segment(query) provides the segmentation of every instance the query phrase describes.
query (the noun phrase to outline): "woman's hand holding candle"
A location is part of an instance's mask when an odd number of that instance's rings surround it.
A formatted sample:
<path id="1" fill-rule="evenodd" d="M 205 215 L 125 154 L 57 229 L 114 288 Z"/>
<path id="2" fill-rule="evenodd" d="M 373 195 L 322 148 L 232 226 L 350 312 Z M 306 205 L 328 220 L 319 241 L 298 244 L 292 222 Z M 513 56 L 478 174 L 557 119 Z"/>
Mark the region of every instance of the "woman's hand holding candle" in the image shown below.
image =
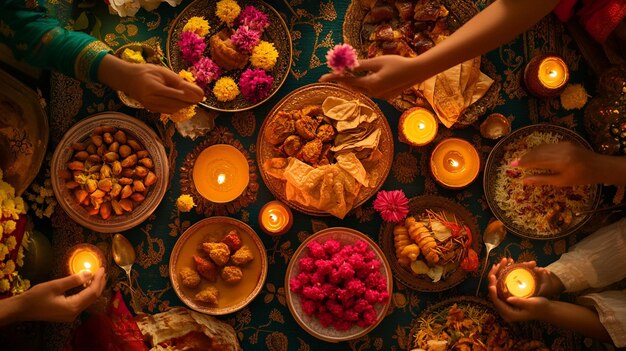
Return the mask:
<path id="1" fill-rule="evenodd" d="M 105 286 L 106 281 L 104 268 L 100 267 L 95 274 L 87 270 L 65 277 L 36 285 L 22 294 L 0 301 L 5 303 L 0 305 L 0 325 L 8 324 L 17 321 L 38 321 L 71 322 L 86 308 L 94 302 L 101 294 Z M 66 291 L 85 284 L 90 284 L 78 293 L 70 296 L 65 296 Z"/>

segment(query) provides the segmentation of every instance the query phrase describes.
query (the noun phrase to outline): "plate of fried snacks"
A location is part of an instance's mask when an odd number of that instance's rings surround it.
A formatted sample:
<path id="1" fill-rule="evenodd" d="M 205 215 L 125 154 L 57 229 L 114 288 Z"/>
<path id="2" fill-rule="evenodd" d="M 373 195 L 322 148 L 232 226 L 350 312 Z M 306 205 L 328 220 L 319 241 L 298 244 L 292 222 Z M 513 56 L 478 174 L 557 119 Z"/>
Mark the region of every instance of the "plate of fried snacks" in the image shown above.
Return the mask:
<path id="1" fill-rule="evenodd" d="M 257 144 L 257 161 L 261 168 L 261 174 L 265 183 L 274 195 L 294 208 L 310 215 L 332 215 L 342 219 L 354 208 L 360 206 L 378 190 L 390 171 L 393 155 L 393 137 L 386 118 L 374 102 L 365 96 L 334 84 L 316 83 L 299 88 L 285 97 L 270 111 L 261 128 Z"/>
<path id="2" fill-rule="evenodd" d="M 378 246 L 367 236 L 353 229 L 336 227 L 324 229 L 307 238 L 296 251 L 290 260 L 285 279 L 286 296 L 289 309 L 299 325 L 309 333 L 319 339 L 330 342 L 340 342 L 354 339 L 364 336 L 376 327 L 386 315 L 391 299 L 393 279 L 387 260 Z"/>
<path id="3" fill-rule="evenodd" d="M 155 132 L 144 123 L 136 118 L 117 112 L 104 112 L 81 120 L 68 130 L 56 148 L 51 161 L 51 182 L 57 200 L 68 216 L 81 225 L 98 232 L 109 233 L 124 231 L 140 224 L 150 216 L 160 203 L 166 191 L 166 183 L 169 178 L 169 164 L 164 148 Z"/>
<path id="4" fill-rule="evenodd" d="M 180 74 L 184 78 L 195 83 L 204 90 L 206 99 L 202 104 L 207 107 L 218 111 L 233 112 L 251 109 L 261 104 L 275 94 L 284 82 L 290 70 L 292 57 L 292 43 L 288 27 L 277 11 L 265 2 L 257 0 L 229 0 L 211 1 L 197 0 L 188 5 L 175 20 L 170 29 L 166 46 L 168 62 L 173 71 Z"/>
<path id="5" fill-rule="evenodd" d="M 241 221 L 228 217 L 210 217 L 197 222 L 185 231 L 177 241 L 170 257 L 169 273 L 173 288 L 180 300 L 193 310 L 211 315 L 222 315 L 241 310 L 257 296 L 264 284 L 268 267 L 265 247 L 253 229 Z"/>
<path id="6" fill-rule="evenodd" d="M 485 194 L 488 204 L 495 216 L 512 232 L 520 236 L 532 239 L 553 239 L 565 237 L 577 231 L 591 218 L 590 214 L 575 216 L 576 212 L 594 209 L 600 204 L 601 185 L 582 185 L 570 187 L 559 187 L 548 185 L 530 185 L 522 183 L 525 177 L 538 174 L 548 174 L 547 170 L 526 169 L 510 166 L 512 162 L 539 145 L 549 143 L 568 142 L 591 150 L 590 145 L 576 133 L 566 128 L 547 124 L 538 124 L 518 129 L 500 141 L 491 152 L 486 163 L 484 175 L 484 184 Z"/>
<path id="7" fill-rule="evenodd" d="M 448 199 L 438 196 L 421 196 L 413 198 L 409 201 L 409 216 L 403 221 L 399 223 L 385 223 L 381 229 L 382 233 L 379 240 L 396 278 L 404 284 L 416 290 L 432 292 L 450 289 L 465 280 L 470 272 L 475 271 L 479 265 L 479 259 L 478 254 L 481 248 L 481 238 L 478 225 L 474 217 L 465 207 Z"/>
<path id="8" fill-rule="evenodd" d="M 549 351 L 543 342 L 535 340 L 527 340 L 520 337 L 518 332 L 510 325 L 503 321 L 490 303 L 478 298 L 460 296 L 439 302 L 423 311 L 419 318 L 413 322 L 411 329 L 408 348 L 413 351 L 488 350 Z"/>
<path id="9" fill-rule="evenodd" d="M 344 41 L 356 49 L 360 58 L 370 58 L 382 55 L 393 54 L 408 57 L 415 57 L 430 49 L 439 43 L 480 11 L 471 0 L 378 1 L 374 0 L 352 0 L 347 10 L 343 26 Z M 399 96 L 388 101 L 401 111 L 414 107 L 425 107 L 433 110 L 446 127 L 462 127 L 470 125 L 494 105 L 500 89 L 498 83 L 481 71 L 481 57 L 476 57 L 438 74 L 406 90 Z"/>

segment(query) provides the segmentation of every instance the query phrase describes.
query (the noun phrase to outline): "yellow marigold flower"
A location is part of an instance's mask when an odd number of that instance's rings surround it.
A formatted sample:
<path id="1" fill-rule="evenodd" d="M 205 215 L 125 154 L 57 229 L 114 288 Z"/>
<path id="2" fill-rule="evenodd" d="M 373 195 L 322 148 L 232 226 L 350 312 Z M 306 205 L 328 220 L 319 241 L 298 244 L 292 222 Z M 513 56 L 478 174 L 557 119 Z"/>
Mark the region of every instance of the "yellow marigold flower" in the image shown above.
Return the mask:
<path id="1" fill-rule="evenodd" d="M 15 262 L 14 264 L 13 260 L 8 260 L 5 264 L 5 266 L 3 270 L 3 274 L 8 275 L 12 274 L 15 270 Z"/>
<path id="2" fill-rule="evenodd" d="M 26 212 L 26 207 L 24 201 L 21 197 L 18 197 L 14 199 L 15 204 L 15 208 L 18 214 L 25 214 Z"/>
<path id="3" fill-rule="evenodd" d="M 196 80 L 194 76 L 191 72 L 190 72 L 184 69 L 179 72 L 179 76 L 185 80 L 192 83 Z"/>
<path id="4" fill-rule="evenodd" d="M 6 221 L 2 223 L 2 225 L 4 228 L 4 233 L 9 234 L 11 234 L 16 228 L 16 222 L 12 220 L 6 220 Z"/>
<path id="5" fill-rule="evenodd" d="M 3 261 L 6 256 L 7 254 L 8 256 L 9 251 L 6 245 L 0 243 L 0 261 Z"/>
<path id="6" fill-rule="evenodd" d="M 24 248 L 23 246 L 18 250 L 18 254 L 16 260 L 18 267 L 22 267 L 24 265 L 24 261 L 23 261 L 25 256 L 24 252 Z"/>
<path id="7" fill-rule="evenodd" d="M 211 28 L 207 20 L 202 17 L 195 16 L 190 18 L 184 26 L 182 31 L 189 31 L 194 33 L 201 37 L 206 37 L 208 34 Z"/>
<path id="8" fill-rule="evenodd" d="M 237 85 L 233 79 L 229 77 L 222 77 L 216 82 L 214 87 L 213 92 L 218 100 L 224 102 L 230 101 L 236 98 L 240 93 L 239 89 Z"/>
<path id="9" fill-rule="evenodd" d="M 141 50 L 137 51 L 133 50 L 129 48 L 125 48 L 121 55 L 121 59 L 127 62 L 141 64 L 145 64 L 146 62 L 142 54 Z"/>
<path id="10" fill-rule="evenodd" d="M 2 293 L 7 292 L 10 288 L 10 284 L 8 280 L 6 279 L 1 279 L 0 282 L 0 293 Z"/>
<path id="11" fill-rule="evenodd" d="M 216 5 L 216 14 L 218 18 L 229 26 L 232 26 L 233 22 L 239 15 L 241 11 L 241 7 L 237 3 L 236 1 L 232 0 L 220 0 Z"/>
<path id="12" fill-rule="evenodd" d="M 4 233 L 4 229 L 2 225 L 0 225 L 0 240 L 1 242 Z"/>
<path id="13" fill-rule="evenodd" d="M 266 41 L 262 41 L 253 49 L 250 61 L 253 66 L 259 68 L 266 70 L 273 68 L 277 61 L 279 55 L 273 43 L 270 43 Z"/>
<path id="14" fill-rule="evenodd" d="M 580 84 L 569 84 L 565 89 L 560 95 L 560 99 L 562 107 L 567 110 L 578 109 L 582 108 L 587 102 L 588 96 L 586 91 L 584 87 Z"/>
<path id="15" fill-rule="evenodd" d="M 189 212 L 195 205 L 194 200 L 193 202 L 193 197 L 187 194 L 182 194 L 184 195 L 180 195 L 176 201 L 176 205 L 179 211 L 184 212 Z"/>
<path id="16" fill-rule="evenodd" d="M 165 123 L 166 123 L 168 119 L 175 123 L 185 121 L 190 119 L 194 117 L 196 113 L 195 108 L 196 110 L 196 105 L 191 105 L 189 106 L 184 108 L 178 111 L 173 114 L 162 114 L 161 116 L 161 120 Z"/>
<path id="17" fill-rule="evenodd" d="M 14 250 L 17 245 L 17 241 L 15 237 L 13 236 L 11 236 L 7 238 L 5 243 L 9 251 L 10 251 Z"/>

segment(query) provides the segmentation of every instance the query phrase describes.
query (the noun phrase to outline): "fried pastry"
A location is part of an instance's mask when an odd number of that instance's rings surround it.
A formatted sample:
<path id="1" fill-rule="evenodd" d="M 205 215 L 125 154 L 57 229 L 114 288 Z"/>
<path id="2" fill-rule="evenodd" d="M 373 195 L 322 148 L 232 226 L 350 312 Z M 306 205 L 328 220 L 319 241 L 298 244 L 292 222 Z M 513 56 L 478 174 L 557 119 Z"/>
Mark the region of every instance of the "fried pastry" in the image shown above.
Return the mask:
<path id="1" fill-rule="evenodd" d="M 299 152 L 303 145 L 303 142 L 301 137 L 297 135 L 292 135 L 288 137 L 287 138 L 281 147 L 282 152 L 286 154 L 288 156 L 294 156 Z"/>
<path id="2" fill-rule="evenodd" d="M 222 267 L 228 262 L 230 254 L 230 250 L 225 243 L 220 243 L 206 242 L 202 244 L 202 249 L 211 259 L 216 265 Z"/>
<path id="3" fill-rule="evenodd" d="M 182 285 L 189 288 L 195 288 L 200 284 L 201 280 L 200 276 L 196 271 L 191 268 L 187 267 L 185 267 L 179 271 L 179 276 L 181 280 Z"/>
<path id="4" fill-rule="evenodd" d="M 216 287 L 210 286 L 202 290 L 195 295 L 195 299 L 199 301 L 211 304 L 217 304 L 219 295 L 219 291 Z"/>
<path id="5" fill-rule="evenodd" d="M 297 158 L 314 166 L 317 165 L 321 154 L 323 144 L 321 140 L 316 138 L 310 141 L 304 145 L 298 154 Z"/>
<path id="6" fill-rule="evenodd" d="M 232 32 L 232 30 L 226 28 L 211 37 L 209 41 L 211 56 L 215 63 L 225 70 L 240 69 L 244 68 L 250 58 L 247 54 L 243 53 L 234 45 L 230 39 Z"/>
<path id="7" fill-rule="evenodd" d="M 230 284 L 234 284 L 239 282 L 243 277 L 243 273 L 239 267 L 235 266 L 225 266 L 222 271 L 221 274 L 222 279 L 226 282 Z"/>
<path id="8" fill-rule="evenodd" d="M 254 259 L 254 256 L 251 250 L 245 245 L 243 245 L 240 249 L 235 252 L 231 257 L 231 263 L 234 265 L 240 266 L 244 265 L 248 263 Z"/>
<path id="9" fill-rule="evenodd" d="M 224 238 L 221 242 L 227 245 L 230 251 L 234 252 L 240 248 L 241 248 L 242 244 L 243 244 L 241 239 L 237 231 L 238 230 L 231 230 Z"/>
<path id="10" fill-rule="evenodd" d="M 307 115 L 303 116 L 295 122 L 295 129 L 297 133 L 301 137 L 306 140 L 311 140 L 315 138 L 317 129 L 321 121 L 316 118 Z"/>
<path id="11" fill-rule="evenodd" d="M 283 111 L 279 111 L 274 119 L 269 122 L 266 128 L 264 133 L 266 138 L 271 144 L 275 145 L 279 145 L 283 143 L 287 137 L 295 133 L 294 121 L 292 119 L 290 113 Z"/>
<path id="12" fill-rule="evenodd" d="M 336 135 L 336 132 L 333 126 L 329 124 L 323 124 L 318 128 L 316 137 L 322 141 L 322 143 L 327 143 L 333 141 Z"/>
<path id="13" fill-rule="evenodd" d="M 210 261 L 204 258 L 197 255 L 193 255 L 193 259 L 195 264 L 196 270 L 199 275 L 211 282 L 215 282 L 217 279 L 219 271 L 215 265 Z"/>

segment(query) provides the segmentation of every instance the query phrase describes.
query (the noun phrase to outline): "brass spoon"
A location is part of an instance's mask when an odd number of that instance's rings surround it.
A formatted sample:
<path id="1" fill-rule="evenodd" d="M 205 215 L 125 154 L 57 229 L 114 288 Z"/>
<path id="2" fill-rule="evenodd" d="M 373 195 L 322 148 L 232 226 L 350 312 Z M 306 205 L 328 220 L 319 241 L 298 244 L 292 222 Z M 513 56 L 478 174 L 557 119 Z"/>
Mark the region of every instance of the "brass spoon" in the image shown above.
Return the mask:
<path id="1" fill-rule="evenodd" d="M 132 285 L 131 276 L 132 266 L 135 262 L 136 257 L 134 249 L 132 245 L 125 237 L 120 234 L 115 234 L 112 240 L 112 250 L 113 258 L 116 264 L 126 272 L 129 282 L 129 286 L 131 293 L 131 299 L 134 295 Z"/>
<path id="2" fill-rule="evenodd" d="M 482 282 L 489 258 L 489 254 L 494 248 L 498 247 L 505 237 L 507 232 L 502 222 L 498 220 L 496 220 L 489 223 L 483 234 L 483 241 L 486 248 L 486 252 L 485 261 L 482 271 L 478 286 L 477 285 L 476 296 L 478 296 L 480 287 Z"/>

